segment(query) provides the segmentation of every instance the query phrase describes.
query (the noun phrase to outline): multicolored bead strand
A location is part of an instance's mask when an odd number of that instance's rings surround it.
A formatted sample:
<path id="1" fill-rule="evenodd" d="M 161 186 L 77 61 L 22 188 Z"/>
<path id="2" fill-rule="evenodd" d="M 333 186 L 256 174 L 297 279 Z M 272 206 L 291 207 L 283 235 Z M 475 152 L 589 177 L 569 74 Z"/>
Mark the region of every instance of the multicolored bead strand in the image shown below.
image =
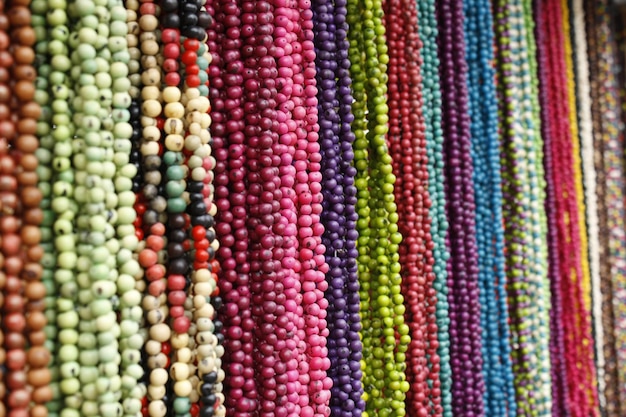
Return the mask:
<path id="1" fill-rule="evenodd" d="M 428 165 L 424 121 L 421 105 L 421 76 L 419 68 L 422 63 L 419 53 L 421 45 L 418 34 L 417 10 L 411 1 L 389 1 L 384 4 L 390 60 L 388 67 L 389 81 L 388 101 L 390 118 L 390 128 L 387 136 L 396 180 L 394 191 L 398 206 L 399 230 L 403 236 L 399 251 L 403 279 L 402 290 L 407 308 L 405 319 L 411 331 L 409 348 L 407 352 L 407 381 L 412 385 L 407 394 L 407 411 L 419 415 L 431 412 L 435 415 L 442 415 L 439 374 L 438 337 L 436 318 L 437 295 L 433 285 L 435 279 L 432 236 L 430 232 L 430 220 L 428 210 L 431 205 L 428 189 Z"/>
<path id="2" fill-rule="evenodd" d="M 437 293 L 436 320 L 438 335 L 439 372 L 442 414 L 445 417 L 452 417 L 451 385 L 452 381 L 449 352 L 450 352 L 448 304 L 447 265 L 449 254 L 445 242 L 448 226 L 445 210 L 443 146 L 443 136 L 441 115 L 442 99 L 440 88 L 438 48 L 437 44 L 438 32 L 434 0 L 418 0 L 417 5 L 419 38 L 422 43 L 421 54 L 423 64 L 421 68 L 422 76 L 422 92 L 423 102 L 422 109 L 425 125 L 426 152 L 429 182 L 428 191 L 431 202 L 429 213 L 431 224 L 431 233 L 434 245 L 433 250 L 435 279 L 433 285 Z M 437 369 L 436 363 L 430 369 Z"/>
<path id="3" fill-rule="evenodd" d="M 502 146 L 504 159 L 503 180 L 505 232 L 509 309 L 511 321 L 512 354 L 518 414 L 537 415 L 549 415 L 551 407 L 549 362 L 547 346 L 549 338 L 547 310 L 550 297 L 544 281 L 545 262 L 541 236 L 542 232 L 543 204 L 538 182 L 542 170 L 537 163 L 541 155 L 540 137 L 537 132 L 537 122 L 534 113 L 531 67 L 528 59 L 529 51 L 527 43 L 528 29 L 524 18 L 530 11 L 520 2 L 499 2 L 495 12 L 497 16 L 496 33 L 498 66 L 500 81 Z M 533 401 L 527 400 L 532 395 Z"/>
<path id="4" fill-rule="evenodd" d="M 398 216 L 393 194 L 395 180 L 385 138 L 388 132 L 388 108 L 386 103 L 388 58 L 383 25 L 384 12 L 380 1 L 374 1 L 370 9 L 363 1 L 349 1 L 347 18 L 349 26 L 351 72 L 353 80 L 354 112 L 355 119 L 353 123 L 356 176 L 359 239 L 357 244 L 361 303 L 364 385 L 366 404 L 366 415 L 400 416 L 405 414 L 405 397 L 410 385 L 405 379 L 405 355 L 409 341 L 401 337 L 409 334 L 409 328 L 404 322 L 404 299 L 401 292 L 401 281 L 398 246 L 402 238 L 397 226 Z M 400 336 L 400 340 L 396 340 L 396 331 Z"/>
<path id="5" fill-rule="evenodd" d="M 486 414 L 496 416 L 516 416 L 516 408 L 509 340 L 509 315 L 506 302 L 506 285 L 502 210 L 501 167 L 499 155 L 498 121 L 495 80 L 495 69 L 491 66 L 494 56 L 493 49 L 481 47 L 493 43 L 493 19 L 489 3 L 482 0 L 464 1 L 466 49 L 466 58 L 468 69 L 468 92 L 472 147 L 471 153 L 473 162 L 476 212 L 476 237 L 479 254 L 478 259 L 481 314 L 483 371 L 485 382 L 485 394 L 484 401 Z"/>
<path id="6" fill-rule="evenodd" d="M 553 288 L 553 294 L 561 292 L 561 316 L 553 315 L 552 319 L 557 321 L 552 328 L 563 328 L 562 334 L 553 333 L 553 338 L 563 336 L 565 373 L 556 374 L 557 378 L 553 383 L 559 384 L 568 383 L 564 392 L 553 391 L 558 394 L 553 400 L 563 403 L 559 406 L 568 411 L 554 411 L 577 416 L 595 414 L 597 397 L 594 385 L 593 347 L 583 294 L 582 248 L 579 241 L 580 235 L 578 223 L 578 202 L 576 197 L 573 149 L 569 120 L 560 117 L 564 112 L 569 114 L 568 105 L 565 51 L 562 30 L 560 0 L 540 5 L 542 19 L 538 21 L 538 40 L 542 43 L 539 55 L 543 60 L 542 82 L 545 92 L 542 105 L 544 117 L 542 123 L 546 148 L 546 158 L 551 158 L 551 171 L 548 175 L 554 177 L 548 183 L 553 192 L 552 205 L 548 210 L 554 218 L 551 227 L 557 228 L 555 250 L 558 251 L 558 273 L 560 277 L 560 289 Z"/>
<path id="7" fill-rule="evenodd" d="M 622 382 L 624 378 L 623 356 L 626 351 L 620 338 L 623 326 L 623 315 L 620 310 L 619 294 L 624 293 L 620 289 L 624 281 L 626 239 L 623 232 L 618 225 L 622 223 L 623 201 L 614 197 L 623 193 L 624 185 L 622 156 L 623 152 L 621 143 L 618 139 L 622 124 L 618 102 L 618 94 L 616 82 L 616 45 L 609 24 L 610 19 L 607 2 L 585 2 L 590 62 L 590 73 L 592 100 L 592 111 L 595 115 L 594 126 L 594 141 L 598 151 L 603 156 L 597 160 L 602 164 L 596 167 L 598 175 L 598 193 L 606 211 L 600 210 L 600 221 L 601 235 L 605 236 L 606 241 L 601 243 L 603 250 L 600 254 L 610 260 L 601 274 L 604 286 L 603 291 L 603 326 L 605 330 L 605 356 L 607 360 L 605 368 L 607 415 L 620 415 L 625 395 Z"/>

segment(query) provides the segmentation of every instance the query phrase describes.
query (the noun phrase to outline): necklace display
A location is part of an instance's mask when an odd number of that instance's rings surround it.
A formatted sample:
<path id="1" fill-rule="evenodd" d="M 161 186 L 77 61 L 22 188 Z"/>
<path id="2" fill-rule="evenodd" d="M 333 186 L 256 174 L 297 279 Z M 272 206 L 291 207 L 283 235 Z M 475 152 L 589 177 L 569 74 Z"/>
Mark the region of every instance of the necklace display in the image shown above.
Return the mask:
<path id="1" fill-rule="evenodd" d="M 351 164 L 354 159 L 352 147 L 355 137 L 349 125 L 353 121 L 352 108 L 351 82 L 349 70 L 346 12 L 346 1 L 325 1 L 314 5 L 313 12 L 314 32 L 317 72 L 318 100 L 320 133 L 323 204 L 321 219 L 325 227 L 325 233 L 322 241 L 326 248 L 326 261 L 329 267 L 327 278 L 329 285 L 326 295 L 328 302 L 328 356 L 331 362 L 328 374 L 333 383 L 330 402 L 331 415 L 336 416 L 346 413 L 355 416 L 361 415 L 365 407 L 361 377 L 362 344 L 359 335 L 361 328 L 359 312 L 359 286 L 357 274 L 357 237 L 356 188 L 354 184 L 356 170 Z"/>
<path id="2" fill-rule="evenodd" d="M 486 414 L 496 416 L 516 416 L 515 394 L 510 356 L 508 314 L 506 302 L 504 239 L 502 212 L 501 166 L 499 157 L 498 122 L 495 83 L 495 71 L 491 65 L 494 57 L 492 49 L 479 46 L 493 44 L 492 16 L 489 4 L 483 1 L 464 1 L 466 44 L 466 57 L 468 68 L 469 113 L 471 118 L 472 159 L 474 163 L 474 180 L 476 204 L 476 228 L 478 251 L 482 338 L 483 354 L 483 371 L 486 385 L 484 401 Z"/>
<path id="3" fill-rule="evenodd" d="M 424 118 L 421 112 L 421 76 L 419 68 L 422 62 L 419 52 L 421 46 L 418 34 L 416 7 L 409 1 L 389 1 L 384 4 L 390 60 L 388 67 L 389 83 L 388 101 L 390 120 L 390 128 L 387 138 L 393 160 L 393 170 L 396 180 L 394 191 L 398 206 L 399 230 L 403 237 L 399 250 L 402 273 L 402 290 L 407 307 L 406 320 L 411 332 L 411 339 L 407 353 L 407 380 L 412 388 L 407 393 L 407 413 L 441 415 L 442 411 L 438 370 L 431 365 L 439 363 L 437 336 L 436 310 L 437 298 L 433 283 L 435 276 L 433 270 L 433 242 L 430 230 L 428 180 Z M 412 105 L 415 109 L 415 114 L 408 111 Z"/>
<path id="4" fill-rule="evenodd" d="M 0 3 L 0 360 L 0 417 L 261 416 L 266 417 L 514 415 L 619 416 L 624 397 L 626 331 L 623 310 L 626 240 L 622 229 L 624 177 L 618 47 L 607 2 L 502 0 L 492 5 L 485 0 L 264 0 L 13 0 Z"/>

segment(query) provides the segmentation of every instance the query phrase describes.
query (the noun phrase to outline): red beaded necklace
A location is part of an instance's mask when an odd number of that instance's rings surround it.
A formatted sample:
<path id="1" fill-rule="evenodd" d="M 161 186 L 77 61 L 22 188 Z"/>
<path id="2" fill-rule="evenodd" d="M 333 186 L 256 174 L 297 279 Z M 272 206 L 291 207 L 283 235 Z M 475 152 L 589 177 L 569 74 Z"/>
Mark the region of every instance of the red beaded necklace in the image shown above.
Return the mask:
<path id="1" fill-rule="evenodd" d="M 407 395 L 407 411 L 416 415 L 442 415 L 439 374 L 437 364 L 439 360 L 435 311 L 437 299 L 435 290 L 432 285 L 435 278 L 432 267 L 434 263 L 432 238 L 430 231 L 428 177 L 424 119 L 421 110 L 422 101 L 420 68 L 422 61 L 419 51 L 421 46 L 417 30 L 417 11 L 413 2 L 405 0 L 390 0 L 385 3 L 385 16 L 390 59 L 388 68 L 389 82 L 388 102 L 390 119 L 389 132 L 387 136 L 393 160 L 393 172 L 396 177 L 395 194 L 398 207 L 399 229 L 403 236 L 399 251 L 403 277 L 402 290 L 407 306 L 406 319 L 411 331 L 411 341 L 407 354 L 407 380 L 412 385 Z"/>

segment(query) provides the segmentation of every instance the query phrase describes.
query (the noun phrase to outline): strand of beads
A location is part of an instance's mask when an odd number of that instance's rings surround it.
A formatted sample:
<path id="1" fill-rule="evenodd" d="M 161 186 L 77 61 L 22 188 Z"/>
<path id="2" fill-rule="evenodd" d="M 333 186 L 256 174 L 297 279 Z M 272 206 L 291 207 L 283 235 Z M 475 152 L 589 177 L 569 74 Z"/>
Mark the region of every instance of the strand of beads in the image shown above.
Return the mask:
<path id="1" fill-rule="evenodd" d="M 428 191 L 431 202 L 429 213 L 431 224 L 431 233 L 434 245 L 433 250 L 435 279 L 433 285 L 437 293 L 437 301 L 436 312 L 438 332 L 439 376 L 441 387 L 441 404 L 444 417 L 452 417 L 451 376 L 449 350 L 450 344 L 449 331 L 447 273 L 446 266 L 449 256 L 445 243 L 445 238 L 448 228 L 448 224 L 445 213 L 445 203 L 443 171 L 444 166 L 442 145 L 443 141 L 441 118 L 442 99 L 439 84 L 439 60 L 437 50 L 438 27 L 436 19 L 435 4 L 434 0 L 421 0 L 417 2 L 419 39 L 422 43 L 421 55 L 423 60 L 422 73 L 423 78 L 422 87 L 423 103 L 422 107 L 425 123 L 425 133 L 429 180 Z M 430 369 L 436 369 L 438 364 L 434 364 Z"/>
<path id="2" fill-rule="evenodd" d="M 550 377 L 541 371 L 531 375 L 530 369 L 541 369 L 548 348 L 540 349 L 539 343 L 545 342 L 545 310 L 546 290 L 543 286 L 542 275 L 535 273 L 543 268 L 536 246 L 540 242 L 532 239 L 533 233 L 541 230 L 540 202 L 537 196 L 528 194 L 528 183 L 536 179 L 536 163 L 537 149 L 533 146 L 535 130 L 532 108 L 532 90 L 528 84 L 530 67 L 527 58 L 527 40 L 523 17 L 524 8 L 521 2 L 510 3 L 499 2 L 495 11 L 500 17 L 496 26 L 499 68 L 501 79 L 502 126 L 505 163 L 503 174 L 503 190 L 505 194 L 503 213 L 507 220 L 505 224 L 507 259 L 507 278 L 509 282 L 509 305 L 511 317 L 511 329 L 513 365 L 518 413 L 523 412 L 533 415 L 546 415 L 550 407 L 545 404 L 540 411 L 537 403 L 546 402 L 545 394 L 550 392 Z M 528 401 L 529 391 L 533 394 L 534 401 Z M 530 213 L 529 217 L 522 217 L 523 213 Z M 528 257 L 528 266 L 522 261 Z"/>
<path id="3" fill-rule="evenodd" d="M 323 198 L 321 219 L 325 227 L 322 243 L 326 246 L 326 261 L 330 267 L 326 277 L 330 285 L 325 295 L 328 302 L 328 356 L 331 361 L 328 375 L 333 381 L 331 396 L 331 415 L 336 416 L 345 414 L 356 415 L 362 413 L 364 407 L 360 365 L 362 347 L 358 332 L 360 328 L 358 284 L 356 266 L 356 189 L 354 185 L 355 168 L 350 165 L 353 159 L 352 145 L 355 139 L 349 125 L 354 118 L 351 111 L 352 100 L 350 85 L 346 15 L 346 1 L 334 1 L 317 2 L 313 10 L 315 50 L 316 54 L 321 154 L 322 189 Z"/>
<path id="4" fill-rule="evenodd" d="M 544 123 L 550 126 L 550 135 L 544 135 L 546 142 L 546 149 L 550 148 L 553 169 L 554 205 L 551 209 L 556 217 L 557 236 L 559 251 L 559 260 L 563 309 L 559 322 L 554 328 L 564 327 L 565 361 L 567 372 L 568 390 L 563 393 L 567 409 L 574 415 L 587 415 L 594 412 L 596 396 L 593 392 L 593 366 L 590 361 L 593 347 L 590 337 L 586 311 L 582 293 L 583 281 L 582 265 L 580 258 L 582 249 L 579 244 L 578 209 L 574 179 L 572 150 L 569 122 L 559 116 L 565 112 L 569 112 L 567 105 L 567 81 L 564 66 L 566 65 L 562 34 L 560 2 L 554 2 L 546 5 L 543 15 L 545 19 L 540 23 L 538 33 L 542 34 L 541 38 L 544 43 L 543 52 L 548 72 L 544 76 L 544 88 L 548 90 L 543 108 L 546 115 Z"/>
<path id="5" fill-rule="evenodd" d="M 46 294 L 44 305 L 45 309 L 46 325 L 44 330 L 46 337 L 45 348 L 52 353 L 49 363 L 49 375 L 38 375 L 32 372 L 33 378 L 48 383 L 52 393 L 50 400 L 45 405 L 49 416 L 57 416 L 61 405 L 58 384 L 58 356 L 54 354 L 57 348 L 56 305 L 57 288 L 54 277 L 56 261 L 56 252 L 53 233 L 54 215 L 52 208 L 52 194 L 53 176 L 52 156 L 54 149 L 54 141 L 51 136 L 52 128 L 52 96 L 48 89 L 48 76 L 53 68 L 47 60 L 48 54 L 48 33 L 46 19 L 48 4 L 44 1 L 31 2 L 32 22 L 37 41 L 35 45 L 36 58 L 34 64 L 37 69 L 35 100 L 40 107 L 41 111 L 37 124 L 36 136 L 40 138 L 35 155 L 39 162 L 36 173 L 39 180 L 38 188 L 42 191 L 42 200 L 39 206 L 42 210 L 42 221 L 39 227 L 41 232 L 41 239 L 40 246 L 43 252 L 40 262 L 42 269 L 42 281 L 44 285 Z"/>
<path id="6" fill-rule="evenodd" d="M 484 402 L 487 415 L 512 416 L 516 415 L 515 395 L 510 357 L 508 314 L 506 300 L 506 283 L 504 263 L 504 239 L 502 213 L 501 165 L 499 155 L 498 122 L 497 105 L 495 91 L 495 72 L 491 63 L 494 57 L 493 49 L 480 47 L 493 43 L 493 20 L 490 5 L 482 0 L 464 2 L 466 44 L 466 57 L 468 68 L 469 109 L 471 117 L 472 158 L 474 162 L 474 177 L 476 208 L 476 229 L 479 254 L 479 274 L 482 337 L 483 343 L 483 369 L 486 387 Z"/>
<path id="7" fill-rule="evenodd" d="M 50 373 L 48 366 L 51 354 L 45 347 L 46 337 L 44 330 L 46 319 L 44 314 L 46 289 L 41 281 L 43 269 L 40 263 L 43 256 L 43 250 L 40 245 L 41 237 L 39 226 L 43 219 L 43 211 L 39 208 L 43 195 L 37 187 L 38 179 L 36 172 L 38 165 L 36 154 L 38 143 L 35 135 L 37 131 L 37 119 L 41 113 L 41 108 L 35 101 L 35 85 L 36 71 L 33 65 L 35 58 L 33 47 L 36 40 L 36 34 L 30 25 L 31 14 L 28 8 L 30 1 L 10 2 L 11 8 L 8 12 L 13 50 L 13 65 L 11 72 L 13 81 L 12 95 L 16 98 L 12 113 L 20 116 L 15 128 L 15 135 L 11 143 L 15 167 L 12 173 L 17 180 L 19 200 L 21 255 L 23 265 L 20 278 L 24 283 L 23 291 L 25 314 L 25 332 L 28 348 L 26 360 L 28 372 L 23 368 L 28 396 L 14 386 L 9 386 L 10 390 L 7 405 L 11 416 L 19 415 L 19 409 L 27 409 L 30 416 L 37 417 L 44 417 L 48 415 L 46 403 L 52 399 L 53 394 L 49 385 Z"/>
<path id="8" fill-rule="evenodd" d="M 407 398 L 408 412 L 418 415 L 433 412 L 435 416 L 442 414 L 438 369 L 435 365 L 440 361 L 437 353 L 436 292 L 433 286 L 434 276 L 433 240 L 430 232 L 428 179 L 424 120 L 421 105 L 421 80 L 420 67 L 422 63 L 419 53 L 421 45 L 418 35 L 417 10 L 410 1 L 390 1 L 385 4 L 385 13 L 390 59 L 388 70 L 389 78 L 389 101 L 390 127 L 388 138 L 393 159 L 394 174 L 397 179 L 394 191 L 398 203 L 399 229 L 403 236 L 400 248 L 400 262 L 403 267 L 403 291 L 408 309 L 406 315 L 411 332 L 411 340 L 407 354 L 407 379 L 411 385 Z"/>
<path id="9" fill-rule="evenodd" d="M 296 55 L 294 61 L 297 66 L 293 79 L 296 88 L 293 95 L 294 107 L 292 113 L 301 127 L 295 131 L 298 138 L 294 163 L 300 172 L 296 176 L 296 186 L 298 217 L 299 256 L 303 298 L 302 305 L 304 320 L 304 331 L 302 337 L 305 343 L 304 362 L 308 364 L 301 369 L 301 379 L 308 395 L 308 405 L 303 408 L 301 415 L 329 416 L 330 390 L 333 381 L 326 375 L 330 365 L 326 343 L 329 332 L 326 318 L 328 303 L 323 294 L 329 288 L 324 276 L 330 269 L 325 259 L 326 245 L 322 244 L 322 236 L 325 230 L 320 218 L 322 210 L 321 174 L 317 93 L 315 73 L 315 54 L 313 40 L 313 13 L 310 2 L 297 2 L 298 13 L 291 12 L 295 27 L 299 23 L 297 43 L 292 44 L 294 51 L 301 50 L 300 56 Z"/>
<path id="10" fill-rule="evenodd" d="M 227 5 L 219 2 L 209 2 L 209 11 L 214 17 L 213 25 L 209 29 L 209 49 L 212 54 L 209 76 L 212 105 L 211 115 L 213 120 L 211 127 L 216 162 L 215 171 L 215 194 L 218 211 L 216 219 L 216 232 L 221 245 L 217 255 L 221 265 L 219 285 L 225 301 L 224 314 L 224 333 L 227 337 L 225 343 L 224 368 L 228 370 L 225 382 L 227 415 L 239 416 L 256 411 L 257 395 L 252 355 L 252 331 L 254 324 L 251 318 L 250 301 L 248 247 L 248 231 L 245 224 L 247 215 L 246 197 L 247 191 L 245 180 L 247 171 L 246 154 L 244 146 L 244 103 L 258 85 L 251 67 L 244 73 L 245 67 L 240 50 L 251 34 L 255 16 L 250 10 L 242 14 L 241 4 L 236 1 Z M 248 83 L 244 85 L 244 75 L 248 76 Z"/>
<path id="11" fill-rule="evenodd" d="M 587 59 L 587 48 L 586 31 L 584 23 L 585 17 L 582 0 L 573 0 L 570 16 L 573 36 L 574 60 L 573 64 L 576 90 L 577 113 L 579 133 L 579 137 L 582 160 L 582 172 L 584 184 L 584 191 L 585 213 L 589 253 L 589 261 L 591 280 L 591 307 L 599 401 L 601 410 L 607 402 L 604 396 L 605 383 L 604 378 L 604 333 L 602 325 L 602 295 L 600 289 L 600 253 L 598 227 L 598 214 L 596 188 L 596 173 L 594 165 L 593 132 L 591 116 L 591 110 L 589 76 L 589 63 Z M 564 23 L 566 19 L 564 15 Z"/>
<path id="12" fill-rule="evenodd" d="M 480 327 L 480 314 L 476 241 L 474 192 L 472 182 L 473 168 L 470 151 L 469 115 L 467 111 L 467 95 L 465 51 L 463 36 L 463 11 L 461 2 L 444 1 L 439 4 L 439 32 L 441 37 L 439 52 L 441 65 L 440 70 L 442 96 L 446 98 L 442 106 L 444 141 L 446 209 L 449 223 L 455 225 L 448 230 L 450 256 L 448 263 L 448 301 L 450 305 L 450 336 L 451 346 L 450 355 L 453 382 L 452 391 L 452 411 L 458 415 L 468 413 L 479 415 L 483 413 L 483 403 L 484 383 L 482 375 L 482 365 Z"/>
<path id="13" fill-rule="evenodd" d="M 204 416 L 216 415 L 220 416 L 225 413 L 221 385 L 224 377 L 221 365 L 223 337 L 220 331 L 223 325 L 215 318 L 215 309 L 220 307 L 221 301 L 216 292 L 219 263 L 214 262 L 215 251 L 219 248 L 215 239 L 214 221 L 215 207 L 213 202 L 212 175 L 211 169 L 215 166 L 215 160 L 211 155 L 209 126 L 211 125 L 211 118 L 208 113 L 211 107 L 207 95 L 206 86 L 201 85 L 201 71 L 206 71 L 211 59 L 205 43 L 205 32 L 208 21 L 206 12 L 196 4 L 189 2 L 183 5 L 184 15 L 180 16 L 184 26 L 183 34 L 187 37 L 183 43 L 183 74 L 186 130 L 185 149 L 188 156 L 187 163 L 189 174 L 187 185 L 190 201 L 187 210 L 192 227 L 191 233 L 194 249 L 189 261 L 193 268 L 192 278 L 193 286 L 192 292 L 194 307 L 193 318 L 197 357 L 197 392 L 200 396 L 200 403 L 196 413 Z"/>
<path id="14" fill-rule="evenodd" d="M 143 179 L 142 196 L 146 203 L 142 221 L 146 246 L 139 255 L 139 262 L 144 269 L 147 290 L 142 303 L 148 328 L 148 336 L 145 344 L 147 397 L 143 404 L 142 413 L 151 416 L 166 415 L 169 409 L 168 384 L 169 378 L 168 374 L 169 356 L 171 349 L 169 342 L 170 332 L 167 322 L 169 314 L 167 307 L 166 280 L 166 242 L 167 203 L 162 186 L 164 182 L 162 177 L 164 140 L 160 129 L 165 125 L 162 117 L 163 97 L 161 91 L 163 78 L 160 66 L 167 67 L 156 41 L 159 27 L 159 18 L 157 5 L 153 2 L 149 1 L 141 4 L 139 11 L 141 66 L 141 122 L 142 128 L 141 149 Z M 162 34 L 161 39 L 166 42 L 167 34 Z"/>
<path id="15" fill-rule="evenodd" d="M 35 45 L 36 58 L 35 65 L 38 69 L 36 83 L 35 102 L 40 105 L 41 111 L 37 124 L 37 130 L 36 135 L 41 139 L 35 154 L 39 162 L 36 173 L 39 179 L 38 187 L 42 193 L 42 201 L 40 205 L 42 212 L 42 221 L 40 225 L 41 237 L 40 246 L 44 253 L 40 261 L 42 268 L 42 281 L 46 290 L 45 307 L 46 326 L 44 330 L 46 335 L 45 347 L 50 352 L 55 352 L 57 344 L 56 311 L 56 287 L 54 279 L 54 266 L 56 262 L 56 254 L 53 239 L 53 214 L 51 206 L 52 168 L 51 164 L 53 148 L 53 142 L 51 138 L 51 96 L 48 92 L 48 75 L 51 69 L 50 64 L 46 63 L 48 43 L 47 42 L 46 13 L 48 6 L 46 2 L 32 2 L 31 6 L 32 14 L 32 22 L 37 41 Z M 48 381 L 52 394 L 51 399 L 45 404 L 49 415 L 55 415 L 60 405 L 59 400 L 57 381 L 58 372 L 54 371 L 57 357 L 53 354 L 49 363 L 50 371 Z"/>
<path id="16" fill-rule="evenodd" d="M 389 59 L 385 42 L 384 14 L 381 1 L 370 3 L 350 0 L 348 7 L 351 70 L 354 81 L 353 85 L 355 121 L 352 128 L 356 138 L 354 145 L 356 174 L 358 223 L 359 238 L 358 245 L 359 255 L 358 259 L 363 330 L 362 335 L 364 358 L 363 364 L 367 414 L 375 415 L 381 413 L 392 416 L 405 415 L 404 401 L 410 384 L 405 379 L 405 353 L 409 347 L 407 338 L 396 339 L 396 332 L 401 335 L 409 335 L 409 330 L 404 321 L 405 308 L 402 293 L 398 246 L 402 238 L 397 225 L 398 216 L 393 194 L 395 179 L 385 139 L 388 132 L 388 108 L 386 103 L 387 83 L 387 64 Z"/>
<path id="17" fill-rule="evenodd" d="M 564 340 L 564 334 L 561 321 L 563 299 L 559 264 L 558 232 L 556 206 L 553 154 L 550 137 L 552 132 L 548 107 L 550 93 L 548 75 L 548 67 L 545 42 L 546 37 L 542 31 L 538 29 L 537 34 L 539 69 L 539 74 L 541 85 L 542 115 L 542 134 L 545 139 L 544 146 L 544 165 L 546 176 L 546 210 L 548 222 L 549 264 L 548 272 L 551 284 L 551 302 L 550 319 L 551 333 L 550 346 L 552 382 L 552 414 L 570 415 L 567 399 L 568 394 Z M 539 10 L 536 14 L 536 21 L 540 29 L 545 27 L 543 11 Z"/>
<path id="18" fill-rule="evenodd" d="M 76 297 L 77 285 L 74 273 L 74 266 L 76 238 L 75 218 L 78 206 L 73 202 L 74 191 L 74 170 L 71 163 L 73 152 L 70 140 L 74 133 L 74 126 L 71 121 L 73 111 L 68 104 L 73 81 L 68 75 L 71 65 L 69 57 L 68 37 L 70 33 L 67 24 L 68 17 L 63 4 L 50 4 L 46 15 L 48 47 L 47 52 L 51 68 L 48 74 L 48 89 L 50 96 L 52 113 L 50 138 L 44 136 L 41 140 L 48 149 L 52 149 L 52 210 L 54 241 L 56 252 L 56 264 L 52 265 L 58 297 L 56 301 L 56 326 L 58 330 L 57 360 L 53 362 L 58 370 L 59 390 L 57 398 L 62 402 L 57 406 L 54 402 L 48 407 L 52 413 L 58 410 L 59 415 L 70 417 L 76 415 L 73 411 L 79 405 L 77 393 L 80 387 L 78 361 L 78 349 L 75 343 L 78 321 L 78 315 L 76 311 Z"/>
<path id="19" fill-rule="evenodd" d="M 182 2 L 160 1 L 161 10 L 160 21 L 162 30 L 164 83 L 162 94 L 165 138 L 163 159 L 165 171 L 165 194 L 167 203 L 167 298 L 169 313 L 169 340 L 171 351 L 168 360 L 170 377 L 172 389 L 168 407 L 177 417 L 188 412 L 190 405 L 189 397 L 193 389 L 189 378 L 191 355 L 184 355 L 190 342 L 189 331 L 191 319 L 185 315 L 189 298 L 189 264 L 187 254 L 189 247 L 187 229 L 188 221 L 185 215 L 188 202 L 183 194 L 189 173 L 184 163 L 185 127 L 184 123 L 185 109 L 183 101 L 183 93 L 180 88 L 183 39 L 180 33 L 185 12 Z"/>
<path id="20" fill-rule="evenodd" d="M 607 310 L 607 321 L 613 321 L 615 340 L 605 340 L 608 350 L 604 355 L 614 349 L 615 364 L 607 363 L 607 377 L 612 379 L 607 380 L 607 389 L 613 390 L 615 386 L 620 387 L 614 395 L 610 390 L 607 394 L 607 405 L 610 396 L 614 402 L 610 409 L 618 414 L 626 394 L 620 381 L 624 380 L 623 366 L 626 350 L 622 336 L 624 323 L 620 302 L 624 284 L 624 263 L 620 261 L 626 248 L 626 241 L 622 231 L 618 229 L 617 224 L 622 221 L 619 213 L 623 213 L 623 201 L 616 197 L 624 188 L 623 177 L 623 166 L 618 157 L 623 152 L 622 145 L 617 138 L 618 133 L 622 128 L 621 113 L 616 82 L 616 48 L 615 41 L 608 23 L 610 19 L 606 2 L 588 3 L 588 19 L 592 22 L 589 26 L 589 49 L 596 46 L 595 56 L 590 54 L 592 69 L 591 74 L 594 110 L 598 111 L 598 129 L 593 129 L 603 153 L 603 162 L 602 173 L 598 170 L 598 179 L 604 188 L 604 199 L 606 206 L 606 224 L 608 236 L 608 252 L 604 253 L 611 259 L 610 266 L 603 278 L 612 281 L 607 289 L 609 294 L 613 294 L 611 302 L 605 306 Z M 610 328 L 607 322 L 604 328 Z M 610 381 L 618 385 L 609 385 Z M 612 312 L 610 306 L 615 306 Z"/>

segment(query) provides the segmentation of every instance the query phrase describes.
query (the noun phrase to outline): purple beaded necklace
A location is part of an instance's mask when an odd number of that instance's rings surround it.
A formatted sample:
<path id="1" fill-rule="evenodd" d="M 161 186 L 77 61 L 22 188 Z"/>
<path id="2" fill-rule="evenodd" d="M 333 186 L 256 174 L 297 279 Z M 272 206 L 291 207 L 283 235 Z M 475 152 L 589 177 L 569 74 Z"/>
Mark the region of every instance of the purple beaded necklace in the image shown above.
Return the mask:
<path id="1" fill-rule="evenodd" d="M 360 415 L 364 409 L 360 364 L 362 346 L 358 333 L 360 329 L 359 300 L 356 261 L 357 254 L 356 247 L 356 189 L 354 185 L 355 168 L 350 165 L 353 159 L 352 144 L 355 137 L 350 127 L 352 120 L 348 49 L 345 0 L 322 0 L 314 4 L 314 27 L 319 108 L 320 139 L 322 159 L 323 208 L 322 221 L 326 229 L 322 240 L 327 249 L 326 258 L 329 268 L 327 275 L 329 286 L 326 295 L 329 304 L 327 320 L 330 332 L 328 339 L 328 355 L 332 363 L 327 375 L 333 379 L 330 404 L 332 416 Z"/>
<path id="2" fill-rule="evenodd" d="M 442 0 L 438 5 L 440 73 L 443 102 L 443 134 L 444 140 L 446 211 L 450 227 L 448 231 L 448 243 L 451 255 L 447 265 L 450 313 L 450 356 L 452 372 L 452 410 L 454 415 L 484 415 L 483 399 L 484 385 L 482 370 L 480 315 L 476 237 L 474 192 L 472 180 L 473 168 L 470 153 L 471 146 L 470 139 L 465 52 L 463 26 L 464 15 L 462 0 Z"/>

